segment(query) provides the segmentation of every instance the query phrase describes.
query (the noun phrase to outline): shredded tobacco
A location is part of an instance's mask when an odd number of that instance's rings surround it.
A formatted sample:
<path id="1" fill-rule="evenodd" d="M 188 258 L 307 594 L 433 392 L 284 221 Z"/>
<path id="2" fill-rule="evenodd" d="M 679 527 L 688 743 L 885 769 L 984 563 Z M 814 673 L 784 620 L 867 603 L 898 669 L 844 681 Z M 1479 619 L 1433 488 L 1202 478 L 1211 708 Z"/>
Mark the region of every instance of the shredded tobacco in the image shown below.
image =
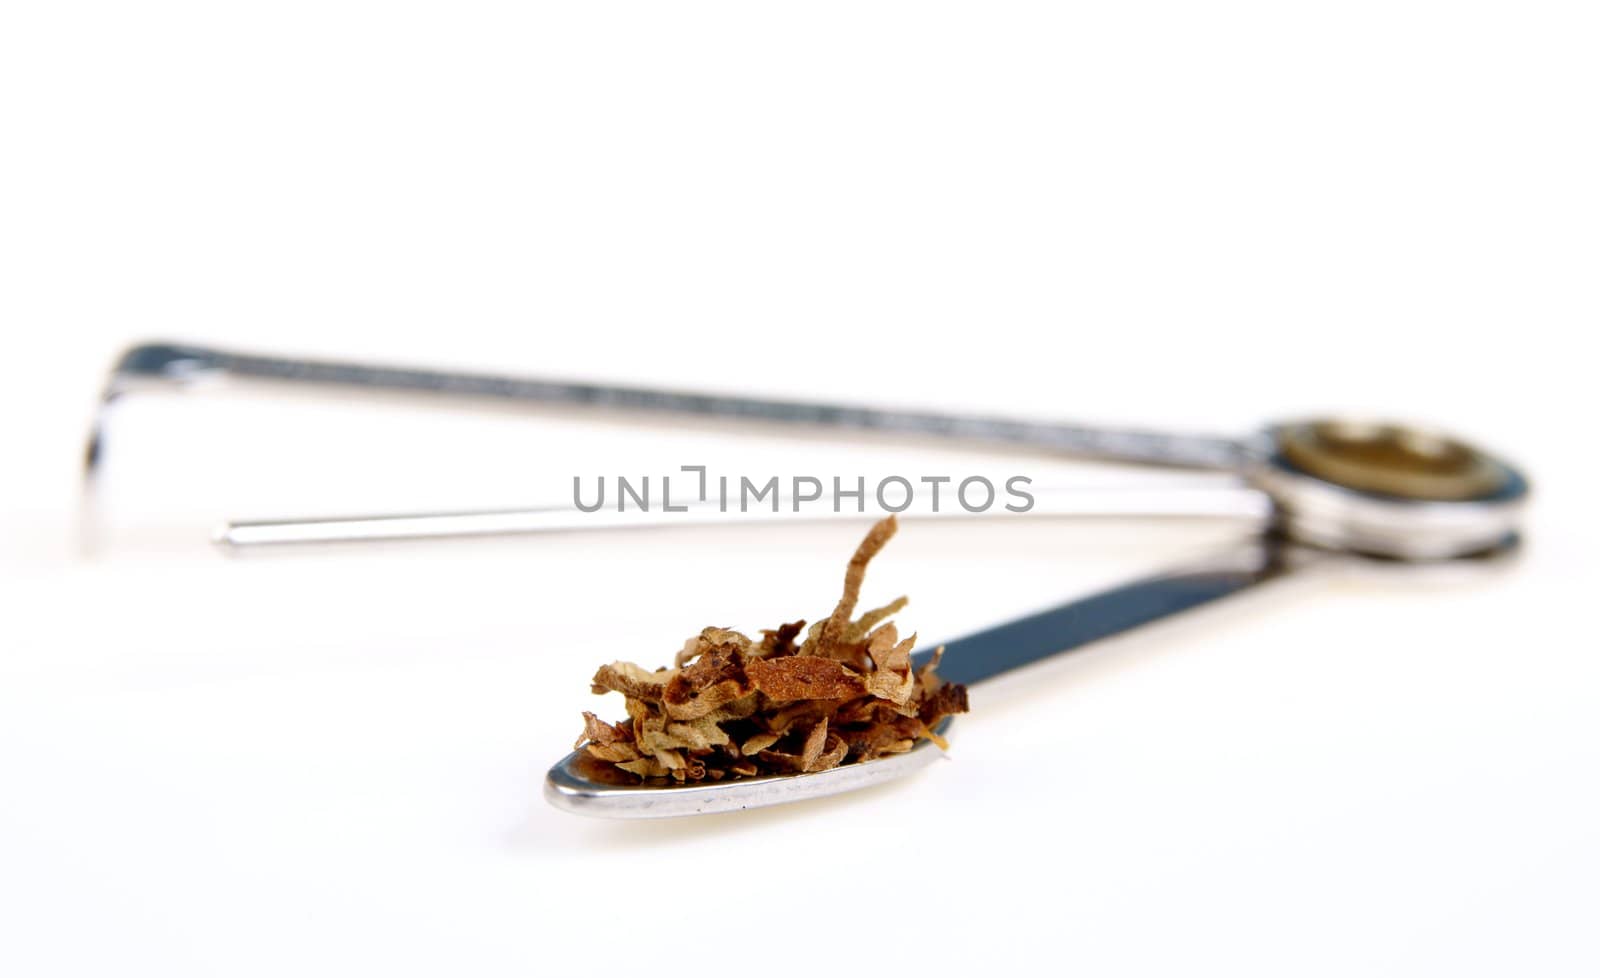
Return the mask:
<path id="1" fill-rule="evenodd" d="M 842 596 L 829 617 L 809 627 L 801 620 L 763 631 L 758 641 L 731 629 L 710 627 L 685 642 L 672 667 L 650 671 L 627 661 L 602 666 L 591 681 L 594 693 L 620 692 L 625 697 L 627 719 L 612 725 L 587 712 L 578 745 L 596 762 L 640 779 L 715 780 L 778 773 L 814 772 L 906 751 L 925 738 L 946 746 L 933 729 L 943 717 L 968 711 L 966 687 L 941 681 L 935 671 L 942 648 L 920 669 L 913 669 L 911 654 L 917 636 L 901 639 L 890 617 L 908 604 L 905 597 L 852 619 L 867 566 L 898 529 L 892 515 L 873 526 L 848 563 Z"/>

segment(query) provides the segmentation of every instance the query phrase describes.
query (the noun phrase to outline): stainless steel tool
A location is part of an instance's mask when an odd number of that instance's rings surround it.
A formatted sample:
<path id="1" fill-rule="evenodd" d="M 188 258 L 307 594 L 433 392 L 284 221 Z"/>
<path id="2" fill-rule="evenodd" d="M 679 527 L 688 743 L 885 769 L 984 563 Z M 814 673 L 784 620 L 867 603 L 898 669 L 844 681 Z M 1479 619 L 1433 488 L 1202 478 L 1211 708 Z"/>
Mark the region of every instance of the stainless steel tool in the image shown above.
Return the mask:
<path id="1" fill-rule="evenodd" d="M 229 381 L 466 397 L 549 407 L 578 407 L 958 440 L 978 445 L 1020 447 L 1051 455 L 1234 475 L 1235 488 L 1180 489 L 1163 496 L 1056 493 L 1042 510 L 1051 515 L 1182 515 L 1242 517 L 1251 530 L 1236 548 L 1202 565 L 1163 573 L 947 643 L 941 674 L 968 685 L 1280 577 L 1332 553 L 1405 563 L 1462 560 L 1513 550 L 1530 483 L 1512 465 L 1452 437 L 1401 425 L 1336 419 L 1283 422 L 1235 439 L 824 404 L 245 355 L 189 346 L 150 344 L 126 352 L 106 385 L 100 414 L 137 389 Z M 901 756 L 809 774 L 666 786 L 615 783 L 575 752 L 551 769 L 545 791 L 551 803 L 573 812 L 619 818 L 663 817 L 734 810 L 838 793 L 908 774 L 937 755 L 927 744 Z M 227 524 L 217 533 L 219 543 L 234 546 L 509 533 L 641 524 L 645 519 L 599 519 L 567 509 L 327 518 Z M 98 420 L 85 458 L 90 478 L 106 454 Z M 749 516 L 703 510 L 689 517 L 712 521 Z"/>
<path id="2" fill-rule="evenodd" d="M 1319 556 L 1272 537 L 1257 537 L 1194 567 L 1173 570 L 1031 615 L 944 644 L 939 676 L 970 686 L 1135 627 L 1230 595 L 1281 576 Z M 833 795 L 890 781 L 921 769 L 941 757 L 939 748 L 925 740 L 906 753 L 809 774 L 777 775 L 707 783 L 657 786 L 633 783 L 576 750 L 557 763 L 546 776 L 545 797 L 556 807 L 579 814 L 611 818 L 658 818 L 734 811 Z M 912 656 L 915 668 L 927 662 L 926 652 Z M 948 733 L 952 721 L 946 720 L 936 732 Z"/>
<path id="3" fill-rule="evenodd" d="M 1233 494 L 1214 484 L 1106 495 L 1104 491 L 1059 491 L 1048 495 L 1039 515 L 1264 516 L 1291 539 L 1319 546 L 1409 560 L 1443 559 L 1492 547 L 1514 530 L 1529 487 L 1513 467 L 1448 436 L 1395 425 L 1333 420 L 1276 424 L 1248 436 L 1229 438 L 802 402 L 232 353 L 203 347 L 159 343 L 136 346 L 121 356 L 107 381 L 85 454 L 85 479 L 91 483 L 106 457 L 103 420 L 121 399 L 142 390 L 209 388 L 223 383 L 473 399 L 543 408 L 584 409 L 953 440 L 980 446 L 1024 448 L 1055 456 L 1235 475 L 1241 491 Z M 226 523 L 216 534 L 217 542 L 233 547 L 515 533 L 644 525 L 653 516 L 663 522 L 713 521 L 750 516 L 701 508 L 688 514 L 643 514 L 614 519 L 562 509 L 387 515 Z"/>

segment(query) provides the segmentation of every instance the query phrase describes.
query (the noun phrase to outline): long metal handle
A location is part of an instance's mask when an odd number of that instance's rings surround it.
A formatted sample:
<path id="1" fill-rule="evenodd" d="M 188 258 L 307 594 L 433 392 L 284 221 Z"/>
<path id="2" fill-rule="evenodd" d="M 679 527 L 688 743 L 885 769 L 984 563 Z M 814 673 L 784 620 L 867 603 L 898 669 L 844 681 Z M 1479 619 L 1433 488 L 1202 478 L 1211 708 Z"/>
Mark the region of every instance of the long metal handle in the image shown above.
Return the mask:
<path id="1" fill-rule="evenodd" d="M 539 508 L 469 512 L 410 514 L 228 522 L 219 527 L 212 540 L 228 549 L 533 534 L 558 532 L 757 522 L 786 522 L 863 518 L 864 514 L 852 509 L 800 509 L 779 501 L 773 509 L 730 513 L 713 504 L 689 504 L 683 512 L 624 510 L 585 512 L 570 508 Z M 1239 485 L 1148 488 L 1033 490 L 1033 507 L 1025 513 L 969 512 L 945 500 L 943 508 L 935 509 L 927 497 L 915 497 L 900 517 L 953 519 L 1042 517 L 1073 518 L 1152 518 L 1233 520 L 1246 532 L 1262 530 L 1272 517 L 1272 502 L 1264 493 Z"/>
<path id="2" fill-rule="evenodd" d="M 1104 461 L 1204 470 L 1239 470 L 1248 448 L 1236 439 L 917 411 L 901 411 L 849 405 L 814 403 L 472 373 L 382 366 L 351 362 L 259 356 L 188 345 L 149 343 L 130 348 L 115 366 L 101 402 L 108 405 L 125 394 L 150 386 L 171 387 L 224 378 L 276 383 L 509 401 L 548 406 L 577 407 L 913 435 L 1037 449 L 1048 453 Z M 98 424 L 88 452 L 88 468 L 92 472 L 102 453 Z"/>
<path id="3" fill-rule="evenodd" d="M 946 644 L 939 674 L 950 681 L 973 684 L 1231 595 L 1285 575 L 1311 561 L 1327 558 L 1268 535 L 1251 539 L 1203 563 L 1158 574 L 978 632 Z"/>

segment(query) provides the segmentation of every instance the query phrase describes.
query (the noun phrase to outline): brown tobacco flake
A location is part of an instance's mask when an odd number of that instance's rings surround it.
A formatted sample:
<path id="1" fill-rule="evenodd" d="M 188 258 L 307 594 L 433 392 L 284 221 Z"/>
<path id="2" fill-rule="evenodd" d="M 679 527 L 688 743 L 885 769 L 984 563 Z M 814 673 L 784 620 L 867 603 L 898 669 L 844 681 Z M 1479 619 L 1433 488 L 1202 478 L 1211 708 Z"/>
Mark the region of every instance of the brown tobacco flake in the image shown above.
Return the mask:
<path id="1" fill-rule="evenodd" d="M 773 660 L 753 659 L 745 666 L 756 687 L 770 702 L 783 703 L 800 700 L 841 699 L 864 695 L 867 691 L 867 679 L 839 662 L 815 656 L 794 655 Z"/>
<path id="2" fill-rule="evenodd" d="M 668 716 L 678 720 L 694 720 L 705 716 L 752 691 L 755 687 L 746 672 L 743 652 L 730 645 L 715 645 L 699 655 L 698 659 L 683 667 L 664 685 L 661 698 Z"/>
<path id="3" fill-rule="evenodd" d="M 578 746 L 591 757 L 644 780 L 700 781 L 784 773 L 810 773 L 908 751 L 922 738 L 947 746 L 932 729 L 946 716 L 967 711 L 966 687 L 941 681 L 935 672 L 941 649 L 918 670 L 911 664 L 916 635 L 902 640 L 890 618 L 908 603 L 904 597 L 852 619 L 869 562 L 897 532 L 894 516 L 875 524 L 850 559 L 841 598 L 829 617 L 809 627 L 801 620 L 762 631 L 759 641 L 727 628 L 709 627 L 687 640 L 671 667 L 651 671 L 624 661 L 600 667 L 591 683 L 594 693 L 618 692 L 624 696 L 628 719 L 612 725 L 587 712 Z"/>

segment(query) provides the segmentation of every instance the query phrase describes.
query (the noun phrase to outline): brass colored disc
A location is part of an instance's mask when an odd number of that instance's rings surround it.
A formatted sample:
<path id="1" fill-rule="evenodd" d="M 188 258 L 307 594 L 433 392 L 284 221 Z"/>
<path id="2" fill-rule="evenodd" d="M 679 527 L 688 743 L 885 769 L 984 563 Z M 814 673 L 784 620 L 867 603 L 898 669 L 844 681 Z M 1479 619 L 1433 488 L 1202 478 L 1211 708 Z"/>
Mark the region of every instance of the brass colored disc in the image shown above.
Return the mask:
<path id="1" fill-rule="evenodd" d="M 1277 431 L 1277 446 L 1286 460 L 1305 473 L 1349 489 L 1421 501 L 1457 501 L 1483 499 L 1504 487 L 1508 477 L 1506 470 L 1480 452 L 1454 439 L 1392 424 L 1373 424 L 1344 421 L 1326 421 L 1285 426 Z"/>

